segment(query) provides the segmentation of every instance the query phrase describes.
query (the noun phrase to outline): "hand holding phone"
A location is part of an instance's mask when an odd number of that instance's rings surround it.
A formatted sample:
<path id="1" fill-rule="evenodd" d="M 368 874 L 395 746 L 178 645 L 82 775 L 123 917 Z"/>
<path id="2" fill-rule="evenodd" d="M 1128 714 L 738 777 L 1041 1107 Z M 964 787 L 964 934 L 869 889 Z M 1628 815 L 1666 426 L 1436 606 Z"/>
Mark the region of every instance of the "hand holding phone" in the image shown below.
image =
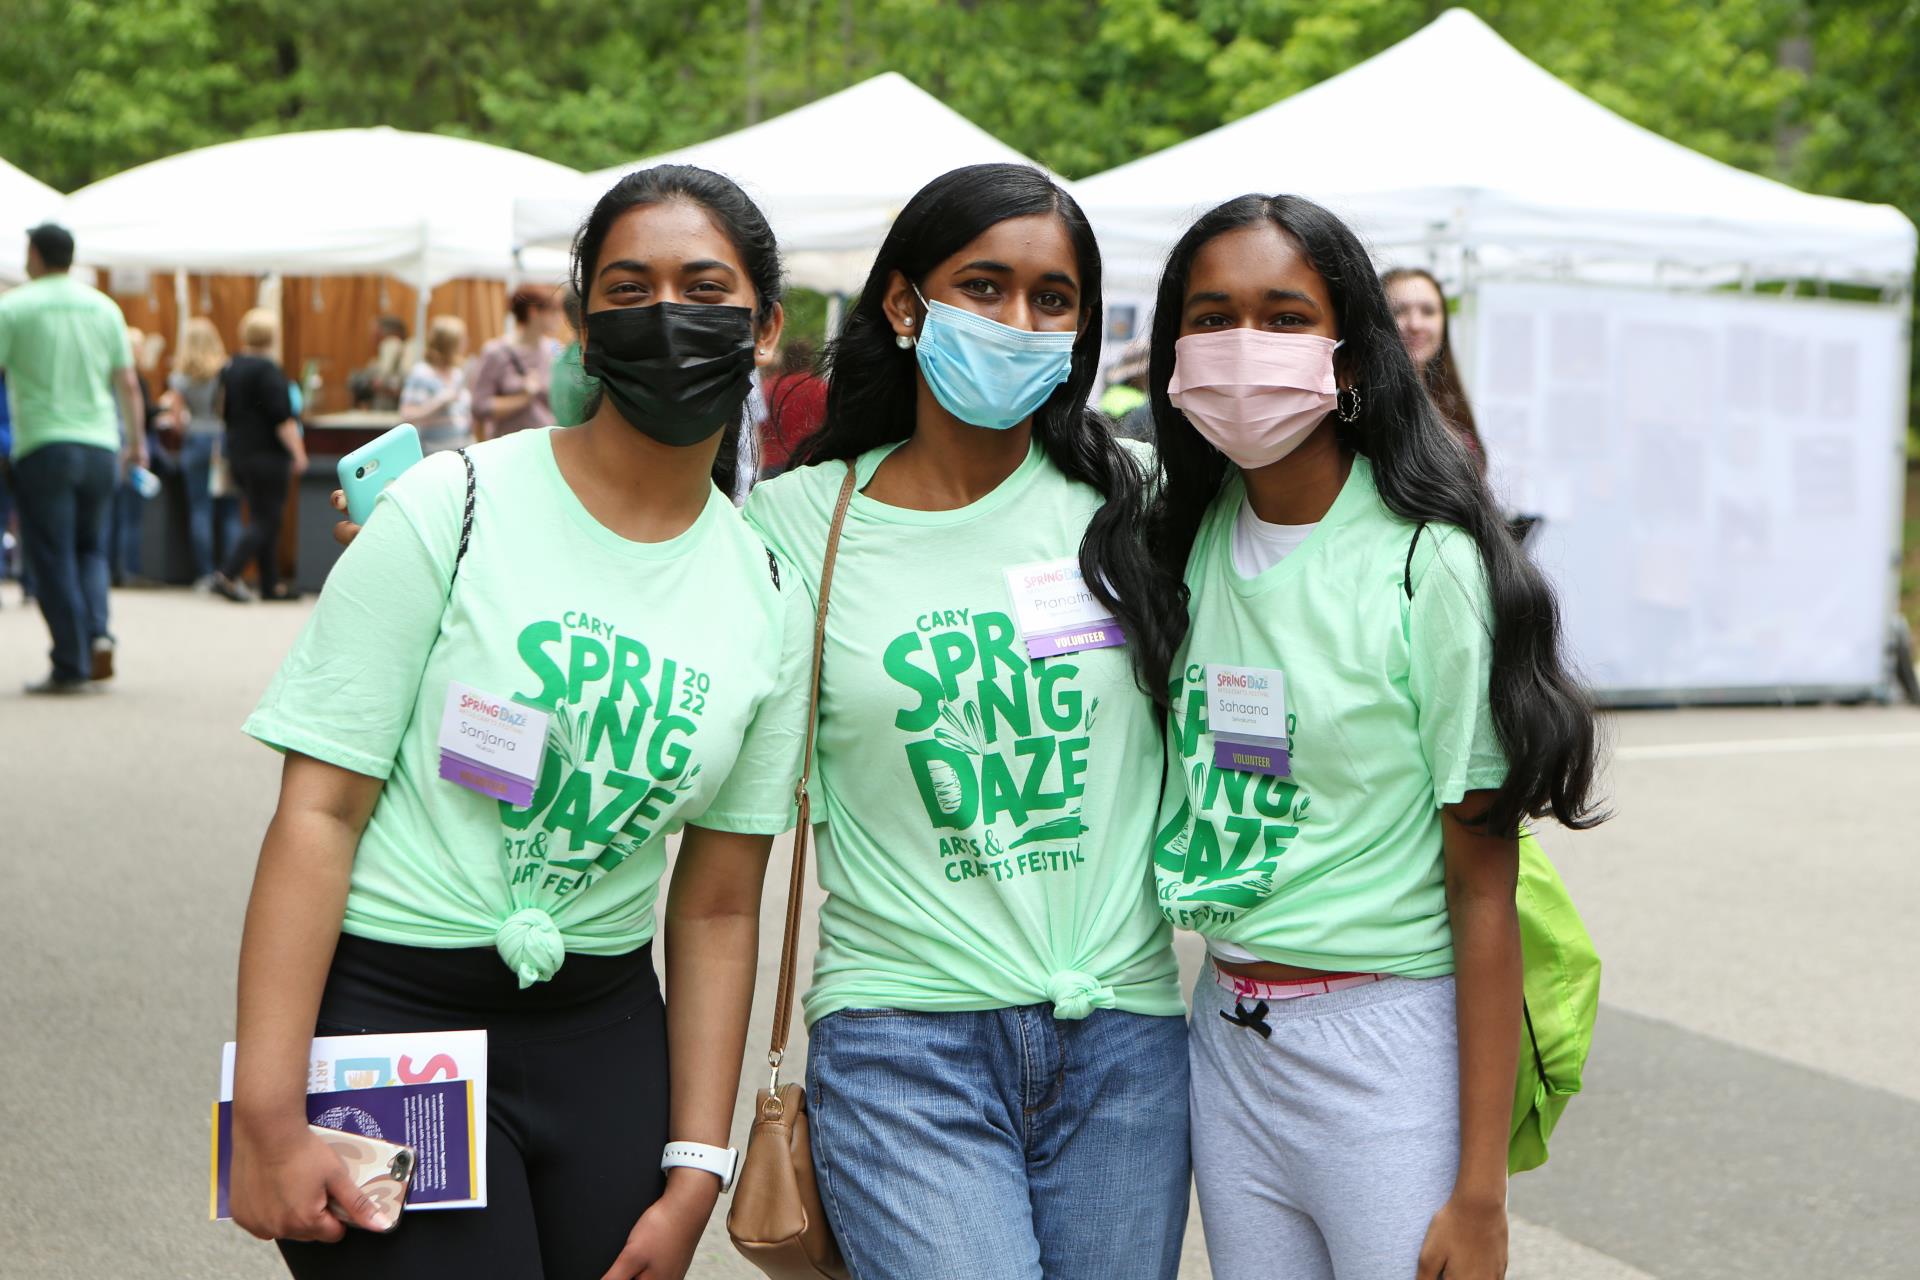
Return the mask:
<path id="1" fill-rule="evenodd" d="M 236 1117 L 231 1185 L 231 1209 L 234 1222 L 256 1238 L 330 1242 L 339 1240 L 348 1226 L 374 1232 L 390 1231 L 398 1221 L 399 1206 L 390 1210 L 381 1202 L 392 1198 L 385 1190 L 363 1190 L 362 1183 L 380 1177 L 385 1170 L 355 1172 L 334 1145 L 352 1135 L 300 1124 L 283 1134 L 259 1132 Z"/>
<path id="2" fill-rule="evenodd" d="M 347 501 L 347 513 L 354 524 L 364 524 L 369 517 L 380 492 L 423 457 L 417 431 L 411 423 L 402 423 L 339 460 L 336 471 Z"/>
<path id="3" fill-rule="evenodd" d="M 387 1223 L 384 1231 L 390 1231 L 399 1224 L 417 1162 L 413 1149 L 403 1145 L 310 1124 L 309 1130 L 323 1140 L 342 1161 L 353 1185 L 372 1201 L 378 1219 Z M 362 1226 L 337 1199 L 329 1199 L 328 1210 L 350 1226 Z"/>

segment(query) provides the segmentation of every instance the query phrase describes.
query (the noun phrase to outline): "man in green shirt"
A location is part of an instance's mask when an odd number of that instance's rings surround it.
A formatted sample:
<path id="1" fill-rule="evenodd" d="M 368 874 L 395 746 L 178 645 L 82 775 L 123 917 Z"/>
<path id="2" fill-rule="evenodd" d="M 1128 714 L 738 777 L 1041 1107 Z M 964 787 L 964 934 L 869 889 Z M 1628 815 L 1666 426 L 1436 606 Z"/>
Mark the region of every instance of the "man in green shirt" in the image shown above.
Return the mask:
<path id="1" fill-rule="evenodd" d="M 0 296 L 0 367 L 6 371 L 13 425 L 10 464 L 20 512 L 24 551 L 53 643 L 51 676 L 27 689 L 36 694 L 79 694 L 112 674 L 114 642 L 109 633 L 106 528 L 116 476 L 116 459 L 123 451 L 121 424 L 145 421 L 124 320 L 116 305 L 101 292 L 70 278 L 74 240 L 65 228 L 47 223 L 28 231 L 27 284 Z M 123 458 L 131 466 L 146 465 L 145 435 L 137 429 L 126 433 Z"/>

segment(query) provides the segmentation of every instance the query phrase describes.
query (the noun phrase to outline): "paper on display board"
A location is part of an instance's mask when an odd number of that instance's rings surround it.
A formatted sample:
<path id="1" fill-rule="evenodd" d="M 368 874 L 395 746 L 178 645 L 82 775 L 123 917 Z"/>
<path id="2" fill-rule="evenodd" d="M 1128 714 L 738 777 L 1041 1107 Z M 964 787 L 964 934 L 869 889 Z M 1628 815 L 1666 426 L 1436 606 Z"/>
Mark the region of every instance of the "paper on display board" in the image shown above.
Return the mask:
<path id="1" fill-rule="evenodd" d="M 1824 696 L 1883 687 L 1904 425 L 1905 312 L 1898 307 L 1826 300 L 1488 280 L 1476 288 L 1470 390 L 1496 492 L 1512 510 L 1545 517 L 1527 550 L 1557 586 L 1568 648 L 1600 695 L 1696 697 L 1807 690 Z"/>

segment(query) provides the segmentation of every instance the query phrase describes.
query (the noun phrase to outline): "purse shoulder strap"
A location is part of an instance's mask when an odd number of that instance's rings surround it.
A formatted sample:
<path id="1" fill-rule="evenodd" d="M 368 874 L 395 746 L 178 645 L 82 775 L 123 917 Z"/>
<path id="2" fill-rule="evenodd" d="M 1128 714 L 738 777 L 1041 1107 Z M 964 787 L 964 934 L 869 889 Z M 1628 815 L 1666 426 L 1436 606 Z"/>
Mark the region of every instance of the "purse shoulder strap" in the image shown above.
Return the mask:
<path id="1" fill-rule="evenodd" d="M 771 1090 L 777 1094 L 779 1070 L 788 1042 L 796 980 L 796 962 L 799 927 L 803 911 L 810 832 L 810 800 L 808 794 L 817 723 L 822 661 L 831 585 L 841 533 L 856 484 L 855 465 L 850 461 L 837 499 L 824 550 L 814 631 L 805 747 L 796 792 L 797 812 L 786 917 L 774 1009 L 768 1064 L 772 1071 Z"/>

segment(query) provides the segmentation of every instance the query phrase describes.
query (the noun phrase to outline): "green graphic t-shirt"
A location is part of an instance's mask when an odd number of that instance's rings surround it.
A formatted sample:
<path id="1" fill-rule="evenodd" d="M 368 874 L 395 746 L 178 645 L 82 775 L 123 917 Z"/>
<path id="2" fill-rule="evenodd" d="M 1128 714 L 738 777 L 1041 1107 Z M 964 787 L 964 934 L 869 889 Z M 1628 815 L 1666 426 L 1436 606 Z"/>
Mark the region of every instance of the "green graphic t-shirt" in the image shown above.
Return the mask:
<path id="1" fill-rule="evenodd" d="M 1154 905 L 1149 852 L 1163 763 L 1154 707 L 1135 685 L 1126 648 L 1112 646 L 1029 658 L 1005 570 L 1073 560 L 1100 495 L 1063 475 L 1036 446 L 1014 474 L 977 502 L 955 511 L 915 512 L 854 495 L 840 546 L 828 613 L 814 797 L 820 880 L 827 892 L 807 1021 L 850 1007 L 953 1011 L 1053 1003 L 1057 1017 L 1080 1018 L 1099 1006 L 1166 1016 L 1182 1011 L 1168 929 Z M 797 469 L 754 490 L 746 515 L 816 591 L 831 514 L 846 471 L 836 463 Z M 863 454 L 856 466 L 862 488 L 893 446 Z"/>
<path id="2" fill-rule="evenodd" d="M 433 948 L 495 945 L 524 983 L 550 978 L 567 952 L 620 955 L 650 940 L 667 836 L 687 823 L 730 832 L 775 834 L 790 825 L 804 729 L 812 611 L 807 595 L 716 489 L 692 527 L 666 543 L 632 543 L 604 527 L 580 504 L 555 464 L 551 431 L 525 431 L 471 449 L 478 490 L 471 542 L 447 600 L 462 521 L 465 470 L 454 452 L 427 458 L 383 493 L 366 527 L 333 571 L 309 623 L 245 727 L 253 737 L 386 782 L 356 855 L 343 927 L 350 935 Z M 441 779 L 440 728 L 451 682 L 550 715 L 542 767 L 529 804 L 519 808 Z"/>
<path id="3" fill-rule="evenodd" d="M 1450 974 L 1454 961 L 1444 888 L 1440 809 L 1473 790 L 1497 788 L 1508 772 L 1488 705 L 1491 645 L 1484 569 L 1471 538 L 1452 526 L 1428 525 L 1414 545 L 1414 526 L 1388 511 L 1377 494 L 1368 460 L 1359 456 L 1333 507 L 1300 548 L 1253 579 L 1242 577 L 1231 560 L 1232 531 L 1245 494 L 1238 472 L 1232 473 L 1202 523 L 1186 570 L 1193 619 L 1172 680 L 1171 765 L 1154 855 L 1160 903 L 1170 920 L 1271 962 L 1337 971 L 1384 972 L 1416 977 Z M 1210 724 L 1209 667 L 1252 669 L 1247 678 L 1284 686 L 1286 776 L 1218 767 Z M 1412 599 L 1405 592 L 1410 544 Z M 1215 684 L 1242 677 L 1214 671 Z"/>

